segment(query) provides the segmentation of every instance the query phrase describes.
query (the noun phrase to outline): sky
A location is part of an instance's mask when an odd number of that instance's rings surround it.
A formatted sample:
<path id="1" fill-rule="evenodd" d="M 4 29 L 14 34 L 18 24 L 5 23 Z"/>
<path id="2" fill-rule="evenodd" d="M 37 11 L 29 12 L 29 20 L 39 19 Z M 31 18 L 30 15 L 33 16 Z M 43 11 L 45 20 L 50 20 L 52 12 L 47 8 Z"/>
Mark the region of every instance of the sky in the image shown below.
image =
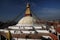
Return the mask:
<path id="1" fill-rule="evenodd" d="M 30 0 L 29 3 L 30 3 L 31 9 L 33 12 L 34 13 L 39 17 L 39 18 L 48 20 L 48 19 L 52 20 L 55 19 L 53 20 L 58 19 L 60 19 L 60 0 Z M 26 2 L 28 1 L 24 0 L 0 0 L 0 21 L 6 21 L 14 19 L 17 15 L 20 15 L 20 19 L 24 14 L 24 13 L 26 6 Z"/>

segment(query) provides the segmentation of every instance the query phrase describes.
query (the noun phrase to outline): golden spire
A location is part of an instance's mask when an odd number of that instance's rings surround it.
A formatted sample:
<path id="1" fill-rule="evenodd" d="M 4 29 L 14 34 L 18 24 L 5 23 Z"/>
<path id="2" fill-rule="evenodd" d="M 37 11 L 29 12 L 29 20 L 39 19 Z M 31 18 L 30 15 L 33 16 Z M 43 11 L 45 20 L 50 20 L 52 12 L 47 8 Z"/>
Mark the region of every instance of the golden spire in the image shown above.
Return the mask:
<path id="1" fill-rule="evenodd" d="M 30 5 L 31 4 L 27 3 L 25 14 L 25 16 L 32 16 L 30 9 Z"/>

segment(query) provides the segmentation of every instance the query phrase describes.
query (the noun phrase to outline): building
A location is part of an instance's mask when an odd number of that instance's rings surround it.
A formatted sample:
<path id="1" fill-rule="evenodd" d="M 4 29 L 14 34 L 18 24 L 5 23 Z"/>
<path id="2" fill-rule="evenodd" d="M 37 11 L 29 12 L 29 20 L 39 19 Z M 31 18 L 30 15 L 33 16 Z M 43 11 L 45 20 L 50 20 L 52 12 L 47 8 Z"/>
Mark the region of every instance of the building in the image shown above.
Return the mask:
<path id="1" fill-rule="evenodd" d="M 53 27 L 47 29 L 47 26 L 44 24 L 39 24 L 37 23 L 37 19 L 36 19 L 33 17 L 32 16 L 30 8 L 30 4 L 28 2 L 27 4 L 25 14 L 25 16 L 21 19 L 19 21 L 16 25 L 10 26 L 6 29 L 0 29 L 0 35 L 1 35 L 6 38 L 4 39 L 7 40 L 7 39 L 10 40 L 42 40 L 40 39 L 44 40 L 42 39 L 46 40 L 44 39 L 49 40 L 58 40 L 56 35 L 55 34 L 54 35 L 55 31 Z M 2 39 L 1 36 L 0 39 Z M 52 30 L 53 30 L 53 31 L 52 32 Z"/>

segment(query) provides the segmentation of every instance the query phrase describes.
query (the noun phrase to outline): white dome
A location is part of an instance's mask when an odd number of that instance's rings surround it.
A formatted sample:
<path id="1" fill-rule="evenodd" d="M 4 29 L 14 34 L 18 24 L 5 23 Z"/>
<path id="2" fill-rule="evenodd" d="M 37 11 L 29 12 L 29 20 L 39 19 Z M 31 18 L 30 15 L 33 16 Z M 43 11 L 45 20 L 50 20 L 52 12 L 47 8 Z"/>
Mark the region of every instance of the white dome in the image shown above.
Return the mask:
<path id="1" fill-rule="evenodd" d="M 17 26 L 20 26 L 23 25 L 21 26 L 26 25 L 32 26 L 33 24 L 33 17 L 29 16 L 26 16 L 24 17 L 18 22 Z"/>

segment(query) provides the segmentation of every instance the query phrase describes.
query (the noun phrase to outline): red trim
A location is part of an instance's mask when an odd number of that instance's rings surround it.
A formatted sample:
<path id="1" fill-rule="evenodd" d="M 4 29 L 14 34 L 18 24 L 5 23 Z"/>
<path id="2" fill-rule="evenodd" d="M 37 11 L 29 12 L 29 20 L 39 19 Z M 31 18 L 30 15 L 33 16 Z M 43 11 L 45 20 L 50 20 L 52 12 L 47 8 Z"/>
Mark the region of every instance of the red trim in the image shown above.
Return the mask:
<path id="1" fill-rule="evenodd" d="M 49 36 L 54 40 L 58 40 L 57 36 L 51 33 L 49 33 Z"/>
<path id="2" fill-rule="evenodd" d="M 25 16 L 32 16 L 32 14 L 25 14 Z"/>

